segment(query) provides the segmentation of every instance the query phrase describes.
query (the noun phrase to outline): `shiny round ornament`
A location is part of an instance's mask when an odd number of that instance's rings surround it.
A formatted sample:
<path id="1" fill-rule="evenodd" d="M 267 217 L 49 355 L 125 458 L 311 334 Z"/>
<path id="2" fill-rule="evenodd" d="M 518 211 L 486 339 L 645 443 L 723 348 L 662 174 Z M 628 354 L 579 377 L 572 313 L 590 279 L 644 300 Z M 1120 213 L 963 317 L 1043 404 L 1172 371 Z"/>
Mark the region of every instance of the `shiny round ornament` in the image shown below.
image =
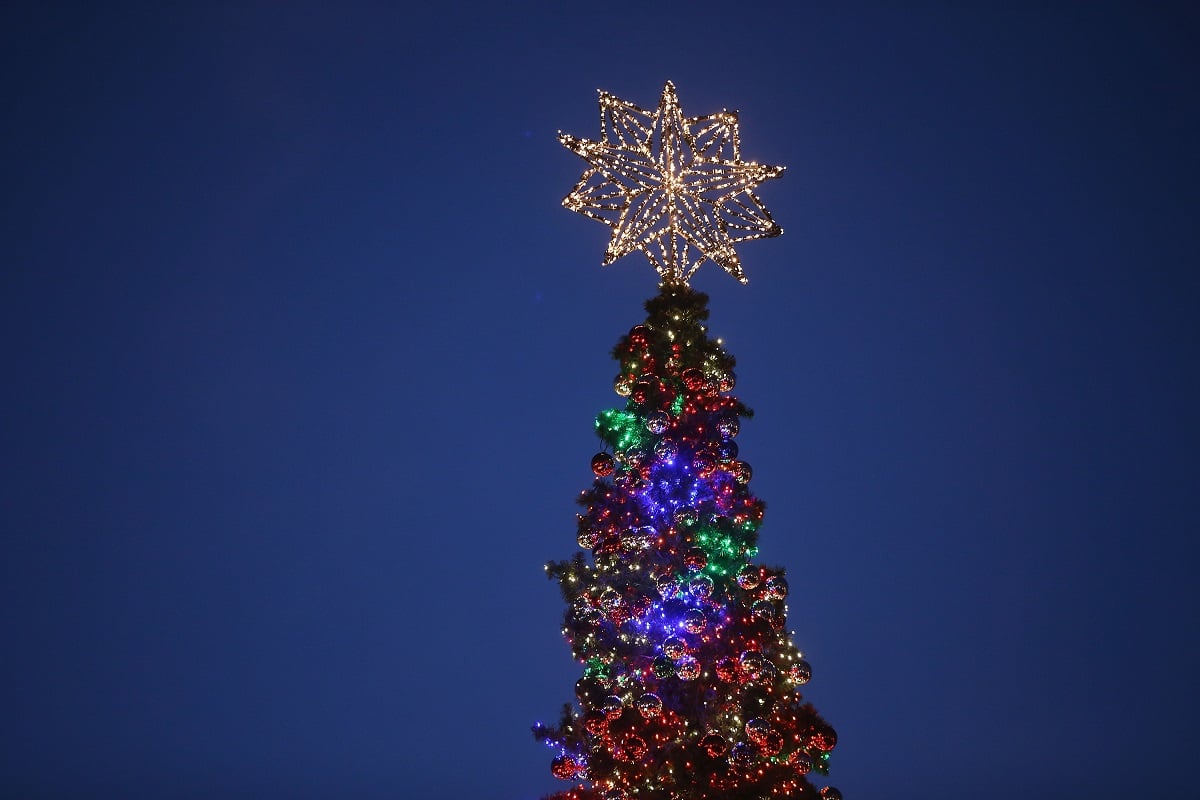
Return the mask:
<path id="1" fill-rule="evenodd" d="M 649 450 L 643 447 L 635 446 L 625 451 L 624 460 L 628 465 L 634 468 L 638 468 L 648 465 L 651 460 L 651 455 Z"/>
<path id="2" fill-rule="evenodd" d="M 628 335 L 631 345 L 639 348 L 643 348 L 648 345 L 650 331 L 647 326 L 640 324 L 631 328 Z"/>
<path id="3" fill-rule="evenodd" d="M 551 769 L 552 774 L 557 778 L 563 780 L 573 780 L 580 771 L 580 766 L 576 760 L 571 756 L 567 755 L 561 755 L 554 758 L 552 762 Z"/>
<path id="4" fill-rule="evenodd" d="M 675 598 L 679 593 L 679 587 L 675 578 L 670 575 L 665 575 L 657 579 L 655 583 L 656 588 L 661 598 L 665 600 L 669 600 Z"/>
<path id="5" fill-rule="evenodd" d="M 800 751 L 794 751 L 787 757 L 787 762 L 794 770 L 798 775 L 807 775 L 813 768 L 814 764 L 811 758 L 806 754 Z"/>
<path id="6" fill-rule="evenodd" d="M 665 656 L 674 660 L 680 658 L 688 653 L 688 648 L 686 642 L 676 637 L 671 637 L 664 641 L 662 645 L 662 651 Z"/>
<path id="7" fill-rule="evenodd" d="M 694 456 L 692 462 L 692 467 L 696 474 L 702 477 L 710 477 L 717 467 L 717 460 L 712 454 L 706 451 L 701 451 Z"/>
<path id="8" fill-rule="evenodd" d="M 749 464 L 743 461 L 732 461 L 734 479 L 739 484 L 743 485 L 748 484 L 752 477 L 752 470 Z"/>
<path id="9" fill-rule="evenodd" d="M 766 685 L 770 685 L 774 683 L 778 676 L 778 670 L 772 661 L 767 658 L 764 662 L 763 669 L 757 680 L 761 684 Z"/>
<path id="10" fill-rule="evenodd" d="M 586 549 L 592 549 L 599 543 L 602 537 L 602 532 L 595 528 L 588 527 L 582 528 L 578 531 L 577 540 L 579 547 Z"/>
<path id="11" fill-rule="evenodd" d="M 613 483 L 621 489 L 630 490 L 634 489 L 641 478 L 635 469 L 623 469 L 616 472 L 613 478 Z"/>
<path id="12" fill-rule="evenodd" d="M 622 547 L 627 551 L 633 552 L 648 549 L 653 543 L 657 535 L 657 531 L 652 527 L 646 526 L 632 528 L 622 533 L 621 541 Z"/>
<path id="13" fill-rule="evenodd" d="M 598 543 L 593 547 L 595 554 L 602 555 L 615 553 L 620 550 L 620 536 L 615 532 L 606 532 Z"/>
<path id="14" fill-rule="evenodd" d="M 624 600 L 620 593 L 610 587 L 602 590 L 599 600 L 601 607 L 606 611 L 611 612 L 621 608 L 624 604 Z"/>
<path id="15" fill-rule="evenodd" d="M 745 724 L 745 731 L 748 739 L 752 742 L 757 743 L 761 743 L 772 730 L 770 723 L 766 720 L 759 718 L 754 718 L 749 720 Z"/>
<path id="16" fill-rule="evenodd" d="M 722 371 L 717 377 L 718 387 L 721 392 L 730 392 L 736 387 L 736 374 L 731 371 Z"/>
<path id="17" fill-rule="evenodd" d="M 718 444 L 715 449 L 718 460 L 723 463 L 729 463 L 737 458 L 739 450 L 737 443 L 732 440 L 726 440 Z"/>
<path id="18" fill-rule="evenodd" d="M 753 602 L 750 607 L 751 613 L 756 618 L 767 621 L 771 621 L 775 614 L 775 609 L 771 601 L 761 599 Z"/>
<path id="19" fill-rule="evenodd" d="M 820 791 L 821 800 L 842 800 L 842 793 L 834 787 L 830 786 L 825 786 Z"/>
<path id="20" fill-rule="evenodd" d="M 658 392 L 659 386 L 657 382 L 652 382 L 644 379 L 635 382 L 631 390 L 630 399 L 637 404 L 643 405 L 651 401 Z"/>
<path id="21" fill-rule="evenodd" d="M 584 726 L 587 731 L 595 736 L 600 736 L 606 733 L 608 729 L 608 718 L 602 711 L 594 710 L 586 713 L 584 717 Z"/>
<path id="22" fill-rule="evenodd" d="M 761 578 L 761 568 L 753 565 L 745 565 L 739 572 L 736 578 L 737 585 L 745 590 L 750 590 L 755 588 L 759 585 Z"/>
<path id="23" fill-rule="evenodd" d="M 731 748 L 729 757 L 730 763 L 736 767 L 745 769 L 750 767 L 754 764 L 756 757 L 755 749 L 749 743 L 743 742 L 738 742 Z"/>
<path id="24" fill-rule="evenodd" d="M 715 732 L 709 732 L 699 740 L 699 745 L 703 752 L 711 758 L 718 758 L 724 755 L 728 750 L 728 743 L 724 736 Z"/>
<path id="25" fill-rule="evenodd" d="M 810 741 L 813 747 L 823 752 L 827 752 L 831 751 L 835 748 L 837 741 L 837 735 L 835 730 L 828 726 L 812 734 Z"/>
<path id="26" fill-rule="evenodd" d="M 675 674 L 675 665 L 673 660 L 664 656 L 657 656 L 652 663 L 652 668 L 655 676 L 661 679 L 670 677 Z"/>
<path id="27" fill-rule="evenodd" d="M 705 599 L 711 596 L 714 590 L 714 583 L 712 578 L 703 574 L 698 574 L 689 581 L 689 592 L 695 597 L 701 599 Z"/>
<path id="28" fill-rule="evenodd" d="M 636 705 L 638 711 L 644 718 L 649 719 L 658 717 L 663 712 L 663 701 L 658 695 L 651 693 L 647 693 L 638 698 Z"/>
<path id="29" fill-rule="evenodd" d="M 611 695 L 604 700 L 601 706 L 600 710 L 610 722 L 619 718 L 625 709 L 621 698 L 615 695 Z"/>
<path id="30" fill-rule="evenodd" d="M 718 660 L 714 666 L 714 670 L 718 678 L 723 681 L 729 683 L 736 681 L 738 677 L 738 662 L 729 657 L 725 657 Z"/>
<path id="31" fill-rule="evenodd" d="M 701 674 L 701 666 L 698 660 L 694 657 L 690 655 L 684 655 L 675 662 L 676 675 L 682 680 L 688 681 L 696 679 Z"/>
<path id="32" fill-rule="evenodd" d="M 682 624 L 686 631 L 693 634 L 700 634 L 707 626 L 707 618 L 701 609 L 690 609 L 685 613 Z"/>
<path id="33" fill-rule="evenodd" d="M 635 734 L 631 734 L 623 739 L 620 746 L 618 757 L 622 760 L 629 762 L 635 762 L 640 760 L 645 757 L 649 749 L 645 740 L 641 737 Z"/>
<path id="34" fill-rule="evenodd" d="M 717 426 L 717 430 L 720 436 L 725 439 L 729 439 L 734 437 L 740 432 L 740 425 L 736 417 L 727 417 L 718 421 Z"/>
<path id="35" fill-rule="evenodd" d="M 756 679 L 760 677 L 765 667 L 766 659 L 760 651 L 743 651 L 739 658 L 739 668 L 744 675 L 751 679 Z"/>
<path id="36" fill-rule="evenodd" d="M 757 743 L 763 755 L 770 757 L 776 756 L 782 751 L 784 744 L 784 738 L 779 731 L 771 730 L 763 739 Z"/>
<path id="37" fill-rule="evenodd" d="M 684 370 L 681 374 L 682 380 L 686 389 L 693 392 L 701 390 L 705 385 L 706 381 L 703 371 L 698 368 L 692 367 Z"/>
<path id="38" fill-rule="evenodd" d="M 610 454 L 605 452 L 601 452 L 592 457 L 591 463 L 591 467 L 595 475 L 600 478 L 607 477 L 613 474 L 616 465 L 614 457 Z"/>
<path id="39" fill-rule="evenodd" d="M 664 411 L 654 411 L 646 417 L 645 424 L 646 429 L 651 433 L 657 435 L 664 433 L 670 426 L 670 416 Z"/>
<path id="40" fill-rule="evenodd" d="M 700 548 L 691 548 L 686 553 L 684 557 L 684 565 L 686 569 L 692 572 L 698 572 L 708 565 L 708 558 L 706 553 Z"/>
<path id="41" fill-rule="evenodd" d="M 624 397 L 628 397 L 632 391 L 633 381 L 626 375 L 618 375 L 614 381 L 613 387 L 615 392 L 620 396 Z"/>
<path id="42" fill-rule="evenodd" d="M 600 796 L 605 800 L 629 800 L 629 795 L 624 789 L 617 787 L 606 791 Z"/>
<path id="43" fill-rule="evenodd" d="M 782 575 L 774 575 L 767 579 L 764 585 L 764 592 L 767 598 L 771 600 L 783 600 L 787 596 L 789 588 L 787 580 Z"/>
<path id="44" fill-rule="evenodd" d="M 788 671 L 788 677 L 794 684 L 801 685 L 807 684 L 811 680 L 812 674 L 812 668 L 808 661 L 804 659 L 800 659 L 791 665 Z"/>
<path id="45" fill-rule="evenodd" d="M 657 444 L 654 449 L 655 457 L 657 461 L 668 464 L 673 463 L 678 456 L 679 452 L 679 447 L 675 442 L 668 439 L 664 439 Z"/>

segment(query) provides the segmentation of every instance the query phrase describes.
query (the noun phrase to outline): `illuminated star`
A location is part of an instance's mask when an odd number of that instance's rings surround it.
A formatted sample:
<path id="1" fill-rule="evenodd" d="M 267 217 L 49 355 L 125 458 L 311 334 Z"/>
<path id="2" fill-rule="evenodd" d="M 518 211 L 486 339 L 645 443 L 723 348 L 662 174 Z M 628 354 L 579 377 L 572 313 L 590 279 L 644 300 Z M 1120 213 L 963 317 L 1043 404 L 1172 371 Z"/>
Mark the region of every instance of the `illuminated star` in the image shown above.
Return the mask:
<path id="1" fill-rule="evenodd" d="M 600 141 L 583 139 L 559 132 L 561 143 L 591 165 L 563 201 L 564 207 L 609 225 L 612 232 L 603 263 L 607 265 L 636 250 L 644 252 L 665 284 L 685 284 L 706 258 L 710 259 L 743 284 L 747 282 L 733 244 L 747 240 L 778 236 L 782 232 L 753 190 L 763 181 L 780 176 L 785 168 L 741 161 L 737 114 L 726 110 L 708 116 L 683 118 L 673 84 L 669 80 L 653 113 L 601 90 L 599 99 L 602 134 Z"/>

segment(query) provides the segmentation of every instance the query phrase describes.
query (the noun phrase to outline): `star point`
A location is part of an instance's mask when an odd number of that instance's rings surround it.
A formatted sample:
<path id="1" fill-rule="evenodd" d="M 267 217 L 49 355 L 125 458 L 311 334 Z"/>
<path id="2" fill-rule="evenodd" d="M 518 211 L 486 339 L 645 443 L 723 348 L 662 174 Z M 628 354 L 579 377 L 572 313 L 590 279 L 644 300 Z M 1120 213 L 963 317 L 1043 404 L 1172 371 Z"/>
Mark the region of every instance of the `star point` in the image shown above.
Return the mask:
<path id="1" fill-rule="evenodd" d="M 753 190 L 764 181 L 779 177 L 786 168 L 741 161 L 737 111 L 724 110 L 704 117 L 683 118 L 673 82 L 667 80 L 654 113 L 600 89 L 601 139 L 590 140 L 559 132 L 560 142 L 590 165 L 562 202 L 565 207 L 608 225 L 612 231 L 603 262 L 605 266 L 635 251 L 644 252 L 665 285 L 685 285 L 703 262 L 710 259 L 742 284 L 747 282 L 734 246 L 738 242 L 781 235 L 782 231 Z"/>

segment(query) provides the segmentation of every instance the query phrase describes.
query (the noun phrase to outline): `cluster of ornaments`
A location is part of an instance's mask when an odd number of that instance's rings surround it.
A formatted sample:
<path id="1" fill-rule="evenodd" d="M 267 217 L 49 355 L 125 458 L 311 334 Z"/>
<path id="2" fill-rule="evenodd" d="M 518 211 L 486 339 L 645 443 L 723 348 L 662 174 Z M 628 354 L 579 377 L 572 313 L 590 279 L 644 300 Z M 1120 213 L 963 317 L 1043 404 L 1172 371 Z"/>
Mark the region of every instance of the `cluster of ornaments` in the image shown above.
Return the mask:
<path id="1" fill-rule="evenodd" d="M 621 366 L 613 386 L 627 406 L 599 414 L 596 428 L 608 447 L 590 460 L 595 482 L 580 495 L 576 557 L 547 565 L 568 603 L 562 631 L 585 672 L 576 685 L 576 704 L 567 704 L 557 726 L 535 725 L 535 733 L 557 752 L 550 766 L 554 777 L 579 784 L 554 796 L 555 800 L 728 800 L 774 796 L 841 798 L 832 786 L 817 791 L 807 776 L 827 773 L 826 763 L 838 737 L 800 693 L 813 671 L 785 632 L 789 586 L 782 570 L 755 563 L 757 531 L 764 518 L 764 504 L 750 493 L 751 467 L 740 458 L 736 437 L 749 410 L 730 394 L 735 384 L 732 357 L 705 335 L 706 297 L 685 287 L 667 287 L 647 304 L 648 319 L 620 340 L 613 354 Z"/>

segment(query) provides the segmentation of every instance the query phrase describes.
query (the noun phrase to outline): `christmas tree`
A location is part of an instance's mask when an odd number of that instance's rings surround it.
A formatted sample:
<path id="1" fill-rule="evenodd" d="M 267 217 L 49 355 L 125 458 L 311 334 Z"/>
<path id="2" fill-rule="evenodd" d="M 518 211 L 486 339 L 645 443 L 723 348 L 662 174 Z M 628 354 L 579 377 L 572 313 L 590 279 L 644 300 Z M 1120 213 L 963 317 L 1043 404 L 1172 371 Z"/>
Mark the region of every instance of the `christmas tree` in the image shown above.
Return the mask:
<path id="1" fill-rule="evenodd" d="M 599 414 L 595 427 L 606 448 L 591 459 L 595 482 L 580 495 L 577 538 L 581 551 L 569 560 L 547 564 L 567 603 L 563 632 L 584 671 L 557 724 L 534 726 L 534 735 L 553 748 L 552 773 L 573 786 L 552 796 L 552 800 L 748 800 L 771 797 L 840 799 L 835 787 L 814 788 L 814 774 L 824 775 L 837 735 L 800 693 L 812 670 L 785 630 L 788 584 L 782 569 L 757 563 L 757 540 L 765 505 L 750 492 L 751 467 L 740 457 L 736 436 L 751 411 L 734 396 L 734 358 L 706 334 L 707 296 L 688 287 L 687 280 L 706 259 L 746 282 L 733 243 L 781 233 L 752 188 L 783 170 L 740 160 L 736 114 L 730 112 L 685 119 L 669 82 L 654 113 L 601 92 L 602 138 L 596 142 L 560 134 L 563 143 L 591 164 L 563 205 L 611 225 L 607 263 L 636 250 L 647 254 L 662 279 L 659 294 L 646 303 L 647 318 L 621 338 L 612 354 L 620 366 L 613 388 L 627 403 Z"/>

